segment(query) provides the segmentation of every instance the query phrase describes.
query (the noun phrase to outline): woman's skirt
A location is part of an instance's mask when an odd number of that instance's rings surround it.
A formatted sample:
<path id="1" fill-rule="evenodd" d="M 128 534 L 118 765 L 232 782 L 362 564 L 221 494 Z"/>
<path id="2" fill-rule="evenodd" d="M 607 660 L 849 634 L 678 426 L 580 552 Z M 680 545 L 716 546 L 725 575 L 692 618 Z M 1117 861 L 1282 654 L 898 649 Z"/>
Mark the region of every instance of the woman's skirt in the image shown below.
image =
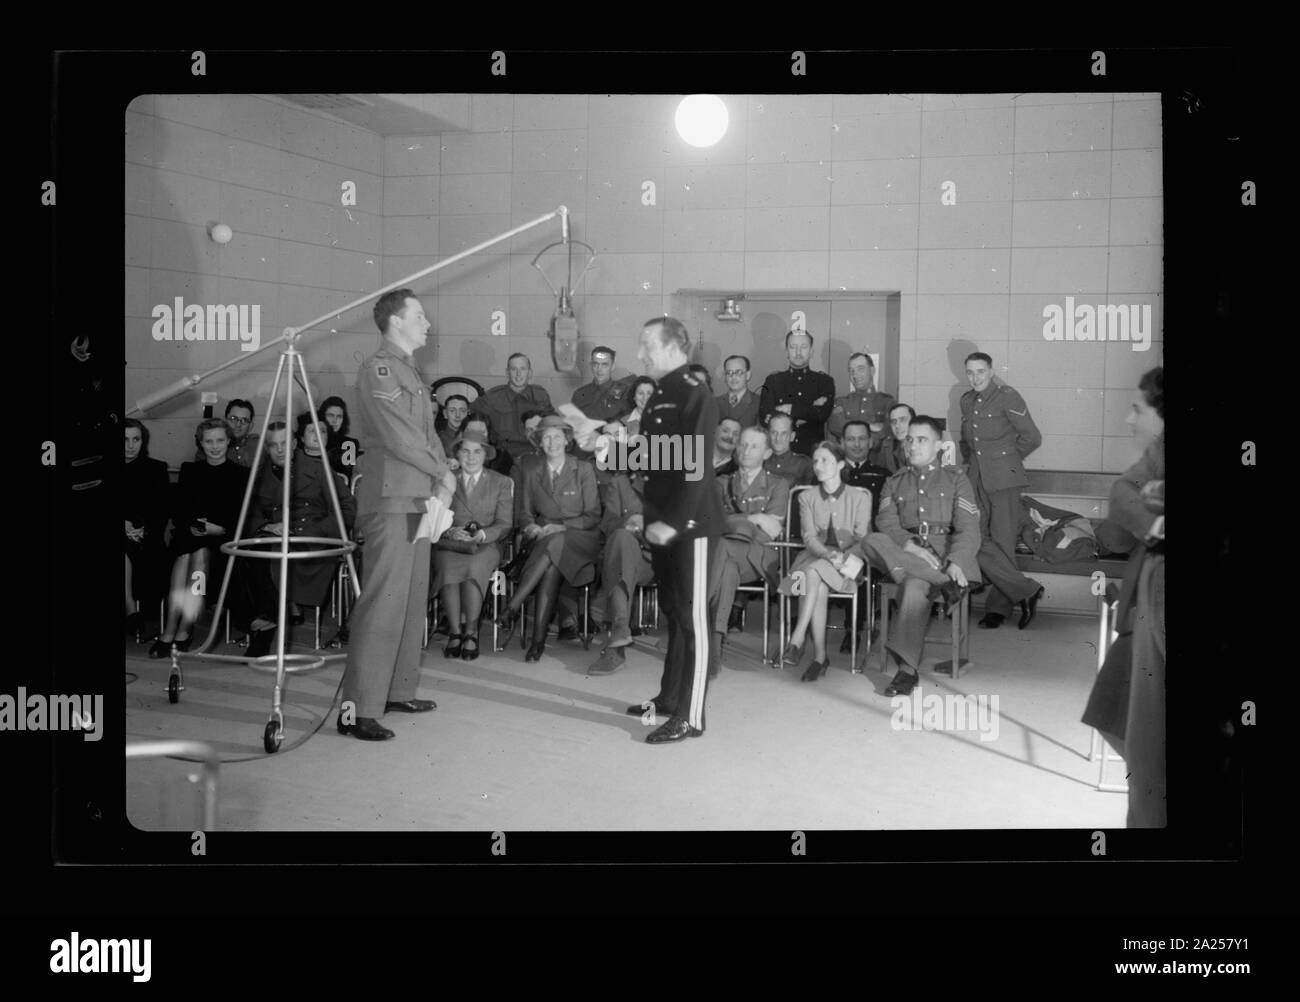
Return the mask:
<path id="1" fill-rule="evenodd" d="M 544 555 L 559 569 L 565 581 L 571 586 L 578 587 L 591 583 L 595 579 L 596 568 L 602 552 L 602 538 L 599 529 L 582 530 L 569 528 L 561 532 L 550 535 L 534 544 L 524 569 L 526 575 Z"/>
<path id="2" fill-rule="evenodd" d="M 810 578 L 815 575 L 827 584 L 833 592 L 848 592 L 857 587 L 857 581 L 844 576 L 827 559 L 816 556 L 806 549 L 800 552 L 791 566 L 791 578 L 795 572 L 802 571 Z M 783 590 L 787 587 L 787 583 L 783 581 Z"/>
<path id="3" fill-rule="evenodd" d="M 474 553 L 467 553 L 437 549 L 433 549 L 433 574 L 430 593 L 435 593 L 445 586 L 471 581 L 477 585 L 481 594 L 486 595 L 490 578 L 501 562 L 501 551 L 495 543 L 482 544 Z"/>

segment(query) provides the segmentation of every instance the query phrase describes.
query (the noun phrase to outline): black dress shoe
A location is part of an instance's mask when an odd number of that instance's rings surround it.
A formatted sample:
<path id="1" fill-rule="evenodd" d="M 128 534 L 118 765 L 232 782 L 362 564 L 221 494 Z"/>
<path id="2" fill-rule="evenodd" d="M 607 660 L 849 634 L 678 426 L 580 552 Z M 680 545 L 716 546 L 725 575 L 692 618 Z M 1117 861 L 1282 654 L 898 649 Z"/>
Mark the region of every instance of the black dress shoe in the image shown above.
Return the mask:
<path id="1" fill-rule="evenodd" d="M 177 638 L 174 642 L 178 651 L 185 652 L 189 650 L 192 642 L 192 636 L 188 636 L 184 638 Z"/>
<path id="2" fill-rule="evenodd" d="M 1026 628 L 1034 619 L 1039 601 L 1043 595 L 1045 590 L 1044 586 L 1040 585 L 1035 593 L 1028 599 L 1021 602 L 1020 606 L 1022 613 L 1018 626 L 1022 630 Z"/>
<path id="3" fill-rule="evenodd" d="M 544 651 L 545 645 L 544 641 L 535 641 L 528 647 L 525 657 L 525 662 L 538 662 Z"/>
<path id="4" fill-rule="evenodd" d="M 986 613 L 978 622 L 979 628 L 991 629 L 1000 627 L 1005 618 L 1003 615 L 995 613 Z"/>
<path id="5" fill-rule="evenodd" d="M 385 703 L 385 712 L 423 713 L 435 710 L 437 706 L 435 701 L 423 699 L 411 699 L 402 701 L 390 701 Z"/>
<path id="6" fill-rule="evenodd" d="M 801 681 L 806 682 L 812 682 L 817 680 L 820 676 L 826 672 L 829 666 L 829 661 L 820 661 L 814 660 L 801 676 Z"/>
<path id="7" fill-rule="evenodd" d="M 665 716 L 670 717 L 675 715 L 675 709 L 660 703 L 655 700 L 647 700 L 645 702 L 654 704 L 654 712 L 656 716 Z M 647 709 L 644 703 L 629 705 L 624 712 L 630 715 L 639 717 L 644 715 Z"/>
<path id="8" fill-rule="evenodd" d="M 275 628 L 265 629 L 266 630 L 255 631 L 250 634 L 248 646 L 246 650 L 246 656 L 252 658 L 266 656 L 270 651 L 272 642 L 275 636 Z"/>
<path id="9" fill-rule="evenodd" d="M 567 625 L 560 628 L 557 634 L 557 641 L 570 641 L 579 639 L 579 633 L 575 625 Z"/>
<path id="10" fill-rule="evenodd" d="M 340 718 L 337 724 L 337 728 L 340 734 L 345 735 L 350 734 L 362 740 L 375 741 L 385 740 L 395 737 L 395 733 L 379 724 L 374 718 L 358 717 L 353 725 L 344 724 Z"/>
<path id="11" fill-rule="evenodd" d="M 743 623 L 743 609 L 740 607 L 733 606 L 728 619 L 727 628 L 727 633 L 738 632 L 743 632 L 744 628 Z"/>
<path id="12" fill-rule="evenodd" d="M 919 675 L 915 673 L 909 673 L 899 669 L 884 691 L 885 696 L 909 696 L 919 681 Z"/>
<path id="13" fill-rule="evenodd" d="M 458 659 L 462 657 L 463 643 L 463 637 L 459 634 L 450 634 L 444 652 L 445 657 L 452 659 Z"/>
<path id="14" fill-rule="evenodd" d="M 149 652 L 149 657 L 155 659 L 160 659 L 169 657 L 173 641 L 165 641 L 161 639 L 156 639 L 151 645 Z"/>
<path id="15" fill-rule="evenodd" d="M 462 660 L 467 661 L 478 659 L 480 652 L 478 637 L 467 635 L 463 637 L 461 656 Z"/>
<path id="16" fill-rule="evenodd" d="M 701 736 L 703 731 L 690 725 L 684 717 L 673 715 L 668 721 L 652 732 L 646 738 L 646 743 L 652 744 L 674 742 L 689 737 Z"/>

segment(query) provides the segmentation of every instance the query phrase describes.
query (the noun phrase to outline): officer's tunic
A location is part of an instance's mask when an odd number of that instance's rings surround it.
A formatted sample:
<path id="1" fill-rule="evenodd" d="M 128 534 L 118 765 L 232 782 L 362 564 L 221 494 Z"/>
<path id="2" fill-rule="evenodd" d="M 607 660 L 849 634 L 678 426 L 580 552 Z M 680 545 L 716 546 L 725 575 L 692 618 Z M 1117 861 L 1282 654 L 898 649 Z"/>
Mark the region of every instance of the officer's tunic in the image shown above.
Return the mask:
<path id="1" fill-rule="evenodd" d="M 759 425 L 759 417 L 760 401 L 759 394 L 747 387 L 734 405 L 731 401 L 731 392 L 726 392 L 716 397 L 719 410 L 719 424 L 723 419 L 732 418 L 738 421 L 743 429 Z"/>
<path id="2" fill-rule="evenodd" d="M 791 451 L 778 455 L 774 453 L 764 464 L 764 468 L 767 472 L 790 479 L 792 487 L 813 482 L 812 461 L 810 457 Z"/>
<path id="3" fill-rule="evenodd" d="M 1021 514 L 1020 490 L 1029 483 L 1022 460 L 1041 445 L 1042 438 L 1020 393 L 994 379 L 980 395 L 970 389 L 961 397 L 961 445 L 964 460 L 969 464 L 969 475 L 980 508 L 982 540 L 979 562 L 991 585 L 986 603 L 986 612 L 1008 616 L 1014 603 L 1030 598 L 1037 590 L 1038 584 L 1020 573 L 1016 563 L 1015 546 Z"/>
<path id="4" fill-rule="evenodd" d="M 884 426 L 878 431 L 869 428 L 870 442 L 873 447 L 885 438 L 892 437 L 889 427 L 888 414 L 896 402 L 892 395 L 873 388 L 865 391 L 854 390 L 848 394 L 836 398 L 827 425 L 827 433 L 837 442 L 842 439 L 844 427 L 850 421 L 859 420 Z"/>
<path id="5" fill-rule="evenodd" d="M 601 585 L 592 603 L 592 616 L 598 623 L 609 619 L 614 627 L 627 627 L 631 599 L 638 586 L 649 584 L 654 577 L 651 559 L 651 547 L 645 542 L 643 533 L 633 533 L 626 528 L 628 520 L 637 515 L 644 515 L 644 482 L 640 474 L 615 473 L 601 486 L 602 516 L 601 531 L 604 538 Z M 622 597 L 615 596 L 614 591 L 622 588 Z"/>
<path id="6" fill-rule="evenodd" d="M 669 708 L 693 727 L 703 730 L 709 654 L 709 620 L 710 568 L 717 565 L 717 552 L 725 521 L 709 456 L 718 421 L 717 403 L 704 384 L 684 364 L 661 379 L 642 420 L 642 435 L 693 436 L 697 470 L 647 470 L 644 499 L 646 527 L 662 521 L 678 533 L 666 544 L 652 547 L 652 558 L 662 607 L 668 621 L 668 643 L 659 694 L 653 700 L 658 706 Z"/>
<path id="7" fill-rule="evenodd" d="M 589 418 L 606 423 L 623 418 L 631 412 L 635 405 L 632 393 L 632 387 L 638 376 L 630 375 L 620 379 L 607 381 L 603 384 L 589 383 L 577 388 L 572 397 L 572 403 Z"/>
<path id="8" fill-rule="evenodd" d="M 357 432 L 367 450 L 358 461 L 357 530 L 365 539 L 366 571 L 361 594 L 350 619 L 351 638 L 342 698 L 355 704 L 357 717 L 379 718 L 387 703 L 416 698 L 430 573 L 429 541 L 414 539 L 427 501 L 450 469 L 435 428 L 428 386 L 412 358 L 385 339 L 381 347 L 359 367 L 357 383 Z"/>
<path id="9" fill-rule="evenodd" d="M 825 438 L 825 425 L 833 410 L 835 397 L 835 382 L 829 374 L 814 371 L 806 367 L 802 369 L 790 369 L 770 374 L 764 382 L 761 393 L 760 418 L 766 426 L 778 406 L 785 404 L 792 404 L 793 434 L 791 442 L 791 450 L 809 457 L 817 443 Z M 814 401 L 822 398 L 825 402 L 815 406 Z"/>
<path id="10" fill-rule="evenodd" d="M 517 392 L 506 383 L 490 389 L 471 404 L 470 413 L 488 417 L 499 442 L 516 458 L 533 449 L 523 425 L 523 415 L 531 411 L 550 412 L 553 408 L 548 392 L 541 386 L 530 384 Z"/>
<path id="11" fill-rule="evenodd" d="M 938 457 L 925 467 L 909 467 L 893 475 L 886 483 L 876 517 L 877 531 L 869 535 L 862 549 L 874 566 L 890 575 L 901 587 L 898 616 L 884 645 L 904 663 L 916 670 L 920 664 L 926 627 L 929 619 L 931 585 L 941 585 L 950 579 L 941 569 L 932 569 L 923 559 L 902 549 L 913 536 L 926 540 L 940 558 L 960 566 L 969 584 L 979 584 L 980 514 L 973 487 L 965 474 L 957 467 L 943 467 Z"/>
<path id="12" fill-rule="evenodd" d="M 747 515 L 764 514 L 774 516 L 784 528 L 791 484 L 787 479 L 767 472 L 760 468 L 747 486 L 743 484 L 744 470 L 718 480 L 729 530 L 723 539 L 720 553 L 721 569 L 717 576 L 717 603 L 714 618 L 714 632 L 725 633 L 738 586 L 766 579 L 773 588 L 779 583 L 779 550 L 766 544 L 774 540 L 761 528 L 748 520 Z"/>

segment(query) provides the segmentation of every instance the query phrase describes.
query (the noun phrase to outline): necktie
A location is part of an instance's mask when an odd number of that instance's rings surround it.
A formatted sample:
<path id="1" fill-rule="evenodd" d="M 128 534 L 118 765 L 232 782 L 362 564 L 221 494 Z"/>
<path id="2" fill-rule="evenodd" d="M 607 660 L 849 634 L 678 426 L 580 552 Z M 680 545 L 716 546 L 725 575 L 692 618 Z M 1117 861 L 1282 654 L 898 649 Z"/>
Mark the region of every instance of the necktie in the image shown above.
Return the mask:
<path id="1" fill-rule="evenodd" d="M 559 471 L 553 468 L 551 470 L 551 487 L 552 493 L 556 488 L 559 475 Z"/>
<path id="2" fill-rule="evenodd" d="M 737 405 L 740 398 L 738 394 L 730 394 L 730 403 L 733 407 Z"/>
<path id="3" fill-rule="evenodd" d="M 465 479 L 465 491 L 467 495 L 471 494 L 475 487 L 477 480 L 477 476 L 467 475 Z"/>

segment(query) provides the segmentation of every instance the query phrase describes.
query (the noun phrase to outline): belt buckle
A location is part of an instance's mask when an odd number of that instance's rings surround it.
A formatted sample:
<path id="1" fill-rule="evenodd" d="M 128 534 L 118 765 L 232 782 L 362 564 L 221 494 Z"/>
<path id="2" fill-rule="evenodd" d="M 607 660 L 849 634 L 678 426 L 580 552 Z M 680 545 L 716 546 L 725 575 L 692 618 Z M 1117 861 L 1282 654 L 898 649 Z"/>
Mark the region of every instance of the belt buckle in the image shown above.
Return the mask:
<path id="1" fill-rule="evenodd" d="M 918 533 L 923 539 L 928 537 L 929 533 L 929 529 L 928 522 L 921 521 L 918 526 Z"/>

